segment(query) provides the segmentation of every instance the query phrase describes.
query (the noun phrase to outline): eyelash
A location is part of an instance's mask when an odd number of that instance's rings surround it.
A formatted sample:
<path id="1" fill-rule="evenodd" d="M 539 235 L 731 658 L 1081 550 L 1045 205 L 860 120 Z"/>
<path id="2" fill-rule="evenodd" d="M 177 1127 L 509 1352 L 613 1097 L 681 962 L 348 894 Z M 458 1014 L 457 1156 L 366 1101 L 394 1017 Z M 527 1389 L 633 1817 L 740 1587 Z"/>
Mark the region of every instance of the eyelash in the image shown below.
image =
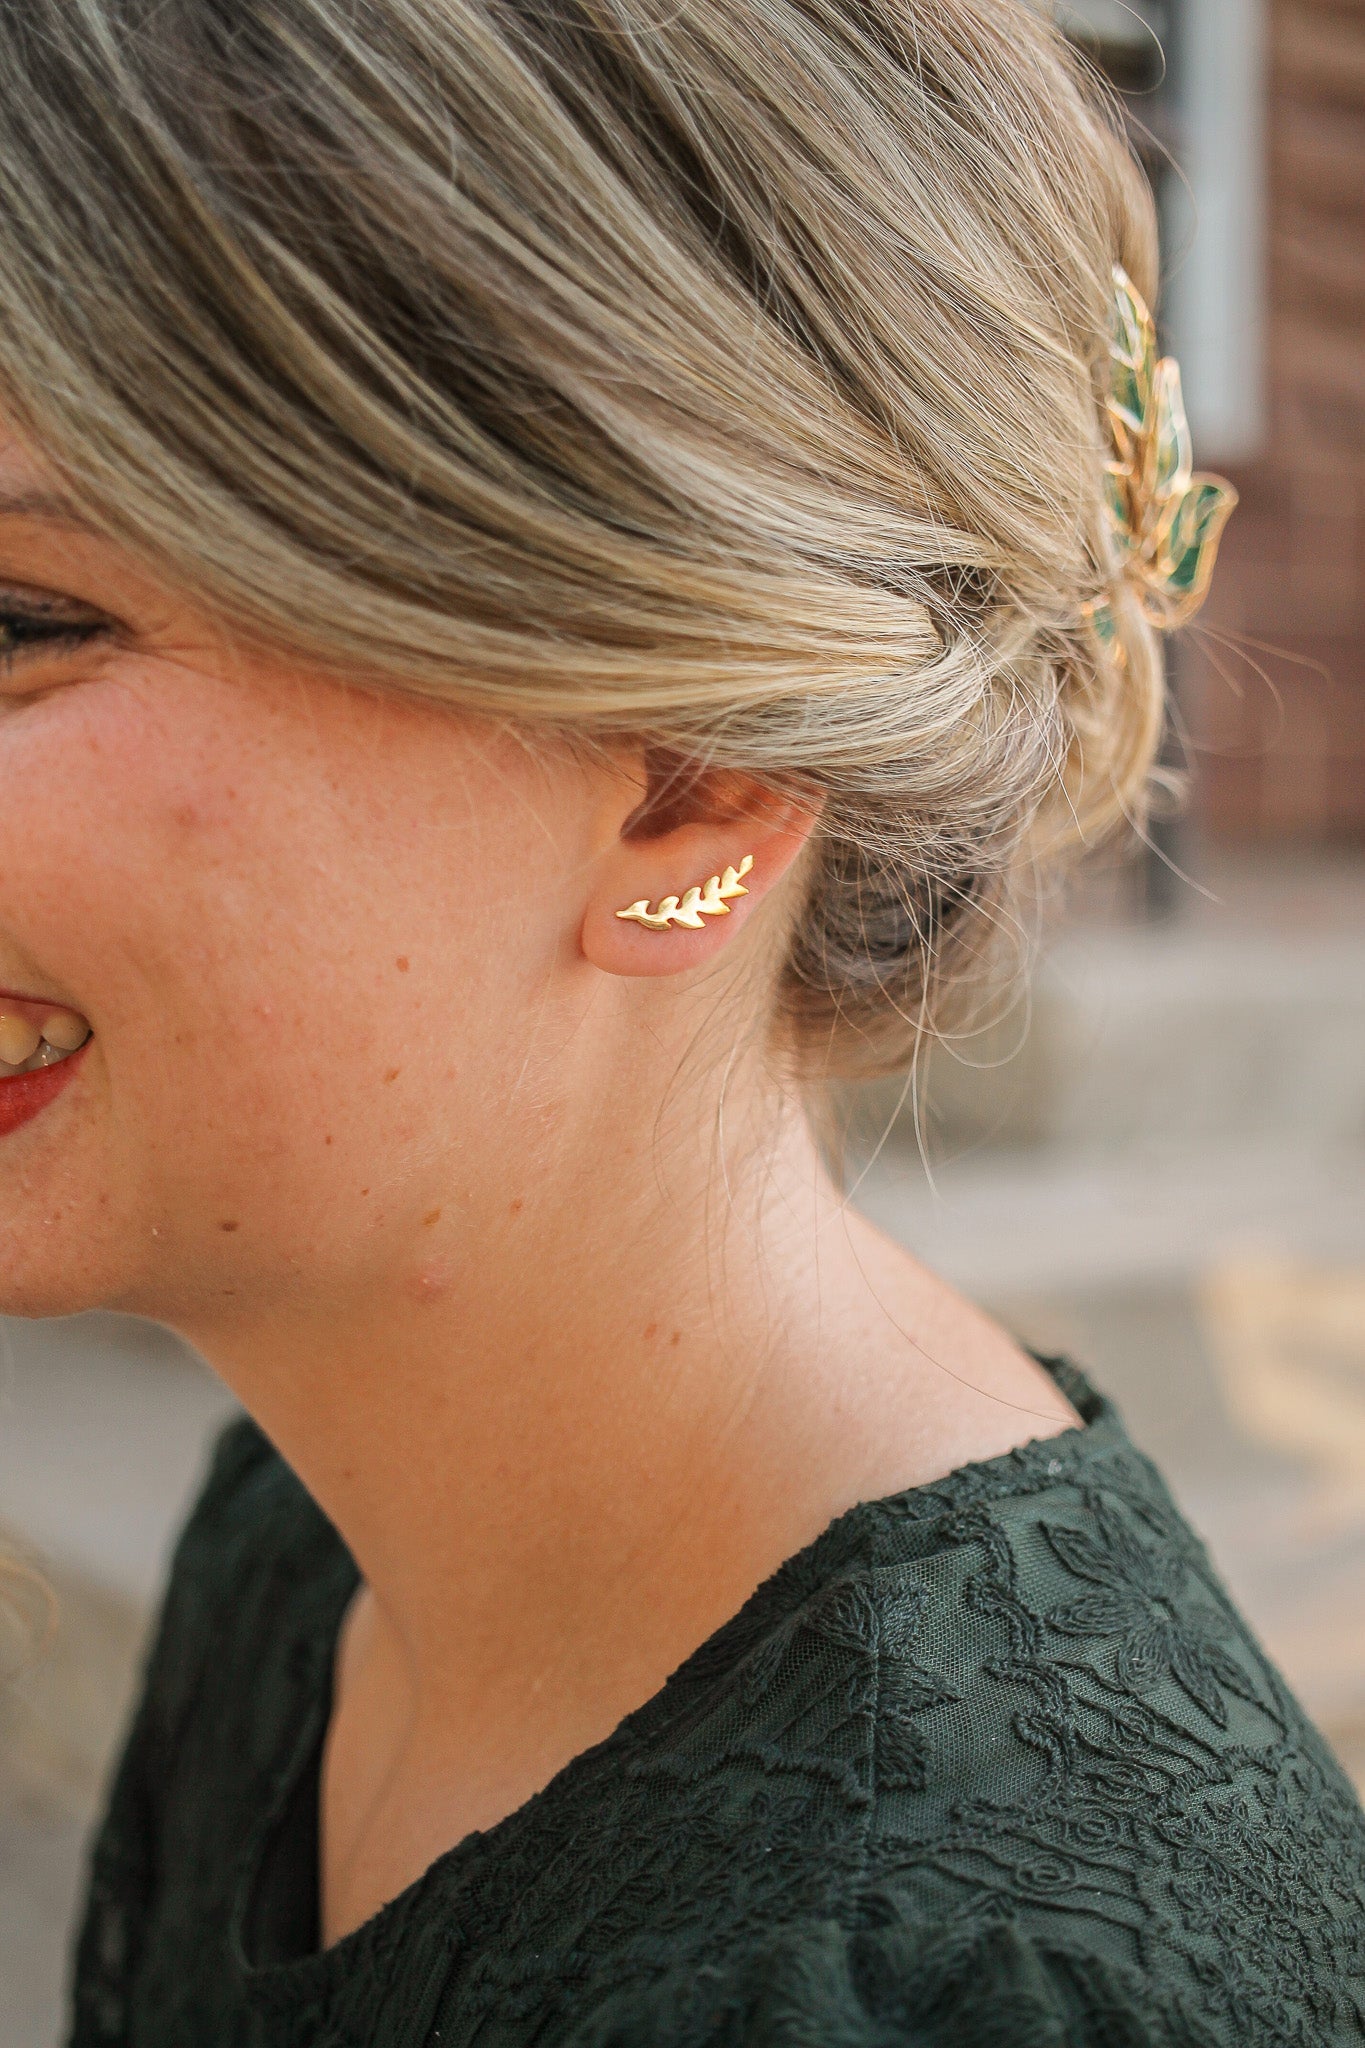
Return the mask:
<path id="1" fill-rule="evenodd" d="M 0 605 L 0 672 L 7 672 L 29 655 L 42 651 L 53 653 L 72 651 L 107 630 L 99 620 L 65 620 Z"/>

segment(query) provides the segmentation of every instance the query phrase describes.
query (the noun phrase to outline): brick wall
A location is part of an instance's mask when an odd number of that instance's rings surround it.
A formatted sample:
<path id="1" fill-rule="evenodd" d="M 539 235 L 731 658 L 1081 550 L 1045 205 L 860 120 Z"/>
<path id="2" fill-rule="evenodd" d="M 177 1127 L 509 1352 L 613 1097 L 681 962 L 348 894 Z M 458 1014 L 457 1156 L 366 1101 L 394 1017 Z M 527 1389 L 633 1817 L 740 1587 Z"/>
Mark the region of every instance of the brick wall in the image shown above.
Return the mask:
<path id="1" fill-rule="evenodd" d="M 1365 0 L 1270 0 L 1267 370 L 1270 419 L 1265 455 L 1234 476 L 1244 498 L 1227 531 L 1213 595 L 1180 653 L 1183 693 L 1193 736 L 1198 810 L 1209 831 L 1226 838 L 1365 838 Z"/>

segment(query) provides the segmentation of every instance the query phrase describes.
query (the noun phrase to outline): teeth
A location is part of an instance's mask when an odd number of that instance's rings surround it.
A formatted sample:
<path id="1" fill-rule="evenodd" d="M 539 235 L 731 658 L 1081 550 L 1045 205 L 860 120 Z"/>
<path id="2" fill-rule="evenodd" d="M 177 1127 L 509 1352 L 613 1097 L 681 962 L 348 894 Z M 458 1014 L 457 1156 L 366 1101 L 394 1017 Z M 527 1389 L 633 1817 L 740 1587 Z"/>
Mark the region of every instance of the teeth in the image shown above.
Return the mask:
<path id="1" fill-rule="evenodd" d="M 0 1010 L 0 1062 L 12 1067 L 24 1065 L 36 1053 L 43 1034 L 38 1025 L 25 1016 Z"/>
<path id="2" fill-rule="evenodd" d="M 48 1046 L 61 1053 L 69 1053 L 79 1049 L 90 1035 L 90 1026 L 82 1016 L 70 1010 L 56 1010 L 43 1020 L 40 1033 Z"/>
<path id="3" fill-rule="evenodd" d="M 90 1036 L 90 1026 L 79 1013 L 64 1009 L 50 1009 L 39 1024 L 26 1004 L 24 1011 L 0 1005 L 0 1079 L 19 1072 L 31 1072 L 59 1063 L 80 1048 Z"/>

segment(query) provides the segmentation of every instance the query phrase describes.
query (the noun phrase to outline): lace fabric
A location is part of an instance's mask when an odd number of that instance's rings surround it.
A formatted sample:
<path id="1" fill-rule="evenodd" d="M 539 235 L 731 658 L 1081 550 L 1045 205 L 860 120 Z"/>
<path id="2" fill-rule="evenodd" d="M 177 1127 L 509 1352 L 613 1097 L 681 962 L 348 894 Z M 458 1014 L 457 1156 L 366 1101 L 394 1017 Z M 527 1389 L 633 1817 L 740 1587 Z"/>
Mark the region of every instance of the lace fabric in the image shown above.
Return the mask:
<path id="1" fill-rule="evenodd" d="M 231 1431 L 180 1548 L 146 1688 L 97 1848 L 76 1971 L 74 2048 L 442 2047 L 515 2048 L 1026 2048 L 1160 2044 L 1160 2048 L 1318 2048 L 1365 2041 L 1365 1815 L 1336 1763 L 1229 1601 L 1205 1552 L 1110 1406 L 1069 1366 L 1050 1362 L 1085 1426 L 845 1514 L 786 1564 L 640 1709 L 500 1825 L 458 1844 L 383 1912 L 325 1954 L 295 1955 L 276 1936 L 299 1902 L 270 1898 L 269 1871 L 299 1866 L 278 1848 L 326 1726 L 331 1647 L 356 1575 L 339 1539 L 250 1424 Z"/>

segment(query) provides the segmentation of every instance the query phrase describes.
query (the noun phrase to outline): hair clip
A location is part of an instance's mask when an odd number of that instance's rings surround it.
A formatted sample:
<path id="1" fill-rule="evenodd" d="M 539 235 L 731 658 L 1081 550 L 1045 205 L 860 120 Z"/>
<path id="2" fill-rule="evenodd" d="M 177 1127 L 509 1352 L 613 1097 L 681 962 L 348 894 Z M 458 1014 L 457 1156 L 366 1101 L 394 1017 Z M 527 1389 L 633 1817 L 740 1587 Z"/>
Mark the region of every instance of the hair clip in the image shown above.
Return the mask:
<path id="1" fill-rule="evenodd" d="M 1113 327 L 1110 345 L 1111 387 L 1105 409 L 1114 454 L 1106 465 L 1105 515 L 1120 573 L 1134 585 L 1145 618 L 1163 632 L 1182 625 L 1197 611 L 1207 593 L 1223 528 L 1239 497 L 1232 485 L 1216 475 L 1193 472 L 1189 430 L 1182 398 L 1179 366 L 1173 357 L 1157 358 L 1154 325 L 1147 306 L 1122 267 L 1115 264 Z M 1117 624 L 1110 602 L 1100 599 L 1085 606 L 1101 641 L 1112 650 L 1117 644 Z"/>

